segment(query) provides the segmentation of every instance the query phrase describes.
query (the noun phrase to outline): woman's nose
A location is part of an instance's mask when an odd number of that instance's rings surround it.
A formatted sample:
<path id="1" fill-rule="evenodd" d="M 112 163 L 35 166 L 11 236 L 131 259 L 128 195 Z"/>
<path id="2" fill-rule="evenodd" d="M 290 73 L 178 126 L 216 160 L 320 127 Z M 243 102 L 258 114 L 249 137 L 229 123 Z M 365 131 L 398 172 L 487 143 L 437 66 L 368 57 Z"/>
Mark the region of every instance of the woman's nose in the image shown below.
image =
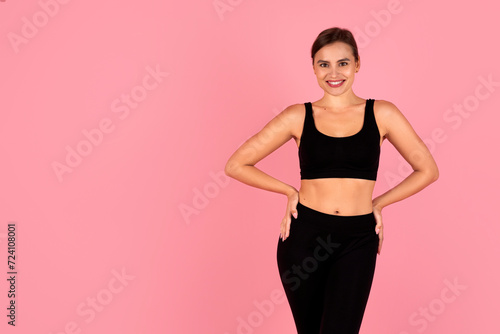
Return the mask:
<path id="1" fill-rule="evenodd" d="M 338 70 L 338 67 L 336 66 L 329 66 L 329 72 L 333 74 L 337 74 Z"/>
<path id="2" fill-rule="evenodd" d="M 329 72 L 330 76 L 335 78 L 336 76 L 337 78 L 338 72 L 336 68 L 335 68 L 331 68 Z"/>

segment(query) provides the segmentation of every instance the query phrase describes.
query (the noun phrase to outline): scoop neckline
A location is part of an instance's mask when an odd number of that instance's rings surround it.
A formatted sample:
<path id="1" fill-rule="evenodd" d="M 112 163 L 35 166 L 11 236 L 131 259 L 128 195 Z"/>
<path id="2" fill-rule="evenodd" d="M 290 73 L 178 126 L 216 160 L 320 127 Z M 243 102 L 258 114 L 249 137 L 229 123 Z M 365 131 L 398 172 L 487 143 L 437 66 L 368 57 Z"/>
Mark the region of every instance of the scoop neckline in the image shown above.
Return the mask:
<path id="1" fill-rule="evenodd" d="M 312 102 L 309 102 L 310 107 L 311 111 L 311 115 L 313 126 L 316 132 L 326 137 L 336 139 L 341 139 L 350 138 L 354 137 L 358 135 L 363 131 L 365 127 L 367 110 L 368 102 L 368 98 L 366 101 L 365 99 L 365 104 L 364 111 L 362 128 L 356 133 L 352 135 L 339 137 L 335 136 L 331 136 L 324 133 L 318 130 L 316 126 L 313 114 Z"/>

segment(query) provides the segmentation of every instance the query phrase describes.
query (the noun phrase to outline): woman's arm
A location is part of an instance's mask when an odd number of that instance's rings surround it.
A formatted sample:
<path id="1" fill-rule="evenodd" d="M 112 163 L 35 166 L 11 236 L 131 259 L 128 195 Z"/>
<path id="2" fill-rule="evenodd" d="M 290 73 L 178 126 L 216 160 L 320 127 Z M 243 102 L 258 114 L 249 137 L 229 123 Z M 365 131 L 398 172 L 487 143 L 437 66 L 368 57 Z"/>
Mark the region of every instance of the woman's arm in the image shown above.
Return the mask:
<path id="1" fill-rule="evenodd" d="M 373 206 L 381 209 L 388 205 L 402 200 L 420 191 L 430 184 L 438 179 L 439 175 L 438 167 L 426 145 L 416 133 L 408 121 L 395 105 L 387 101 L 379 100 L 376 104 L 380 121 L 386 132 L 385 136 L 409 164 L 410 164 L 414 171 L 398 185 L 381 195 L 373 199 Z"/>
<path id="2" fill-rule="evenodd" d="M 297 105 L 293 105 L 287 108 L 266 124 L 264 128 L 246 141 L 234 152 L 225 165 L 225 174 L 231 177 L 251 186 L 270 191 L 284 194 L 288 196 L 297 191 L 294 187 L 283 182 L 265 173 L 254 166 L 258 162 L 274 151 L 292 138 L 293 126 L 300 122 L 300 111 Z"/>

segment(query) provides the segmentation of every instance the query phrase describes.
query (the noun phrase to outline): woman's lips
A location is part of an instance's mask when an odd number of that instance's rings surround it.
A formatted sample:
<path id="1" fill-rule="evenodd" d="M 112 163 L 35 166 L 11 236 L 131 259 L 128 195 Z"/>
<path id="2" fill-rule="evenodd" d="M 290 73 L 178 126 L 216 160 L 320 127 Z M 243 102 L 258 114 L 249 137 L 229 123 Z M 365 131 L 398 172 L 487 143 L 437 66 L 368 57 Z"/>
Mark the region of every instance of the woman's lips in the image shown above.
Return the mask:
<path id="1" fill-rule="evenodd" d="M 336 81 L 327 81 L 327 83 L 330 87 L 334 88 L 338 88 L 338 87 L 342 86 L 345 81 L 346 80 L 340 80 Z"/>

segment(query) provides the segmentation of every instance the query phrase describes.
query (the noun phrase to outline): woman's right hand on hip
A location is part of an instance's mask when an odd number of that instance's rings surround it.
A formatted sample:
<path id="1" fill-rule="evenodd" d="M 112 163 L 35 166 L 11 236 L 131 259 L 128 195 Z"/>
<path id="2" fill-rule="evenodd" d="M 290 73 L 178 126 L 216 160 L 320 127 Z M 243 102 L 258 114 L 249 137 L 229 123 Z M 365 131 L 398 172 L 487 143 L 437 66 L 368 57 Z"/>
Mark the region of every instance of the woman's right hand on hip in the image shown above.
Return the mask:
<path id="1" fill-rule="evenodd" d="M 285 216 L 282 220 L 280 228 L 281 231 L 280 236 L 283 242 L 287 239 L 290 233 L 291 215 L 293 214 L 294 218 L 297 218 L 297 211 L 296 207 L 298 203 L 299 199 L 299 192 L 295 190 L 295 191 L 288 195 L 287 196 L 287 204 Z"/>

